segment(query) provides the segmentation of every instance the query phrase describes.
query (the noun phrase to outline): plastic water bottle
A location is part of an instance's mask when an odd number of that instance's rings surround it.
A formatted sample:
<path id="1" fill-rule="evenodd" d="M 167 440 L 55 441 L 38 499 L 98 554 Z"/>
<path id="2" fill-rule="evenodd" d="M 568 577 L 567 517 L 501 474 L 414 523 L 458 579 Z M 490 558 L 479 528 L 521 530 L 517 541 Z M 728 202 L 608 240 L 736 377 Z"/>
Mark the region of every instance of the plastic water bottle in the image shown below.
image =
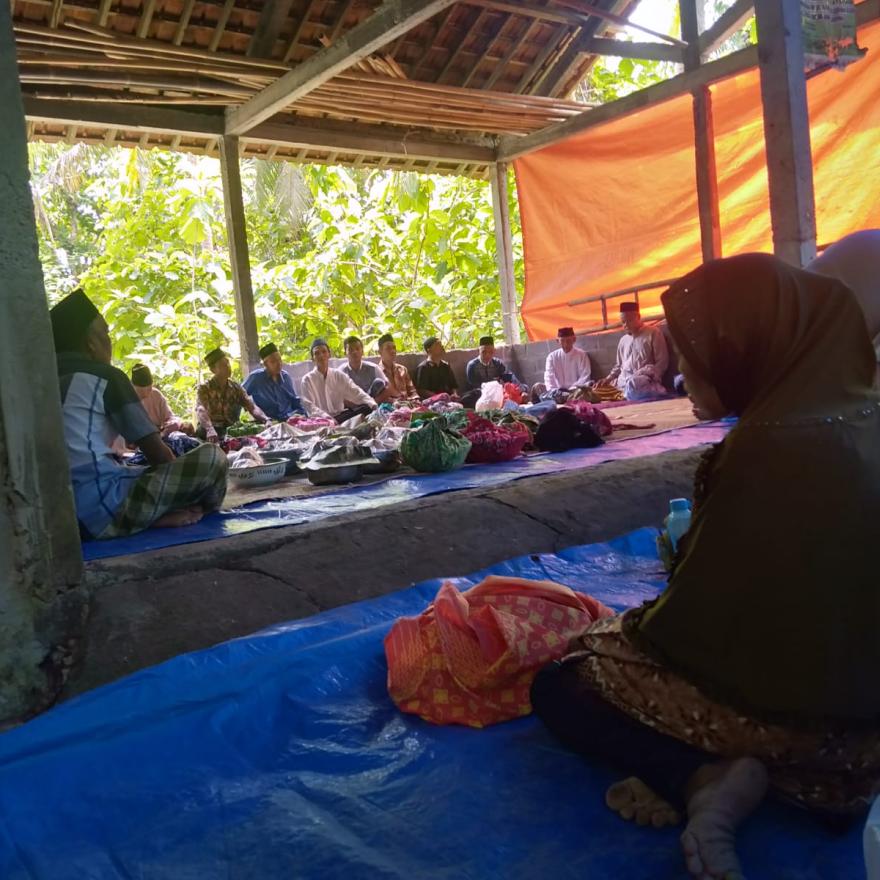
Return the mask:
<path id="1" fill-rule="evenodd" d="M 666 522 L 668 535 L 674 552 L 677 550 L 678 544 L 681 538 L 687 531 L 690 525 L 691 519 L 691 512 L 689 500 L 682 498 L 670 499 L 670 512 Z"/>

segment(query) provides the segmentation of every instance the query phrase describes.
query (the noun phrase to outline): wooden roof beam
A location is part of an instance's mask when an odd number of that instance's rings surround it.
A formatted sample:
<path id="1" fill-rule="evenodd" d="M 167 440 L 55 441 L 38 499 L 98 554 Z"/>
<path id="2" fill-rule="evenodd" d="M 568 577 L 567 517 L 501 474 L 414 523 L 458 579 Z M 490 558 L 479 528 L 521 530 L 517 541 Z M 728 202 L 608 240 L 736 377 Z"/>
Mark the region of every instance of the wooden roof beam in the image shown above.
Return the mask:
<path id="1" fill-rule="evenodd" d="M 27 120 L 47 122 L 60 122 L 72 125 L 89 125 L 128 130 L 201 136 L 222 134 L 224 127 L 223 112 L 196 111 L 173 108 L 158 108 L 145 105 L 131 105 L 107 102 L 35 98 L 27 95 L 22 95 Z"/>
<path id="2" fill-rule="evenodd" d="M 583 27 L 572 38 L 564 50 L 543 73 L 531 90 L 532 95 L 547 97 L 552 96 L 558 87 L 563 83 L 578 60 L 583 54 L 582 46 L 593 36 Z"/>
<path id="3" fill-rule="evenodd" d="M 758 65 L 758 47 L 752 45 L 615 101 L 583 112 L 561 123 L 557 123 L 532 134 L 520 137 L 507 135 L 499 139 L 497 161 L 508 161 L 571 136 L 662 102 L 676 98 L 717 81 L 736 75 Z M 880 0 L 864 0 L 856 6 L 856 23 L 860 27 L 880 18 Z"/>
<path id="4" fill-rule="evenodd" d="M 417 25 L 451 5 L 456 0 L 386 0 L 375 13 L 342 36 L 339 40 L 303 62 L 239 107 L 227 110 L 227 133 L 244 134 L 319 86 Z"/>
<path id="5" fill-rule="evenodd" d="M 154 15 L 157 0 L 147 0 L 144 4 L 142 14 L 136 32 L 138 38 L 143 39 L 148 36 L 150 27 Z"/>
<path id="6" fill-rule="evenodd" d="M 675 37 L 663 34 L 629 21 L 624 17 L 613 12 L 578 0 L 557 0 L 568 8 L 542 6 L 529 0 L 461 0 L 467 5 L 478 6 L 528 17 L 538 18 L 548 21 L 581 25 L 597 25 L 596 19 L 600 19 L 622 27 L 629 27 L 657 38 L 668 44 L 682 48 L 687 44 Z"/>
<path id="7" fill-rule="evenodd" d="M 699 48 L 701 56 L 708 54 L 716 49 L 731 36 L 741 29 L 754 14 L 754 0 L 737 0 L 718 18 L 719 19 L 699 36 Z"/>
<path id="8" fill-rule="evenodd" d="M 476 163 L 494 162 L 496 139 L 478 135 L 447 137 L 429 135 L 403 126 L 355 124 L 329 120 L 304 118 L 301 122 L 271 121 L 260 124 L 248 133 L 247 140 L 272 145 L 292 146 L 310 150 L 323 150 L 410 159 Z M 158 133 L 215 138 L 223 133 L 224 119 L 222 112 L 197 111 L 136 105 L 122 105 L 108 102 L 57 100 L 23 96 L 27 121 L 60 123 L 72 126 L 111 128 L 127 132 Z"/>
<path id="9" fill-rule="evenodd" d="M 273 121 L 263 123 L 248 132 L 247 141 L 349 153 L 414 160 L 480 163 L 491 163 L 495 156 L 495 139 L 481 136 L 448 138 L 432 137 L 401 126 L 354 124 L 318 119 L 305 119 L 300 123 L 277 122 Z"/>
<path id="10" fill-rule="evenodd" d="M 310 17 L 315 7 L 318 3 L 318 0 L 308 0 L 301 17 L 298 22 L 295 30 L 282 59 L 286 63 L 290 61 L 294 54 L 302 36 L 304 29 L 308 26 Z"/>
<path id="11" fill-rule="evenodd" d="M 210 52 L 216 52 L 222 39 L 232 11 L 235 5 L 235 0 L 226 0 L 222 9 L 208 47 Z"/>
<path id="12" fill-rule="evenodd" d="M 266 0 L 257 25 L 246 53 L 248 57 L 272 58 L 275 45 L 289 16 L 293 0 Z"/>
<path id="13" fill-rule="evenodd" d="M 648 42 L 633 42 L 607 38 L 589 37 L 579 43 L 580 51 L 584 54 L 669 62 L 684 64 L 684 50 L 680 47 Z"/>
<path id="14" fill-rule="evenodd" d="M 578 133 L 657 104 L 689 93 L 699 87 L 741 72 L 757 65 L 757 46 L 751 46 L 732 54 L 599 107 L 587 110 L 563 122 L 552 125 L 525 137 L 505 136 L 499 140 L 499 161 L 509 161 L 525 154 L 557 142 Z"/>
<path id="15" fill-rule="evenodd" d="M 533 80 L 544 68 L 550 57 L 565 40 L 569 29 L 569 25 L 559 25 L 553 32 L 550 37 L 538 52 L 534 60 L 522 75 L 515 91 L 520 94 L 528 92 Z"/>
<path id="16" fill-rule="evenodd" d="M 175 31 L 173 39 L 173 45 L 180 46 L 183 40 L 193 12 L 195 4 L 195 0 L 185 0 L 179 19 L 175 27 Z"/>

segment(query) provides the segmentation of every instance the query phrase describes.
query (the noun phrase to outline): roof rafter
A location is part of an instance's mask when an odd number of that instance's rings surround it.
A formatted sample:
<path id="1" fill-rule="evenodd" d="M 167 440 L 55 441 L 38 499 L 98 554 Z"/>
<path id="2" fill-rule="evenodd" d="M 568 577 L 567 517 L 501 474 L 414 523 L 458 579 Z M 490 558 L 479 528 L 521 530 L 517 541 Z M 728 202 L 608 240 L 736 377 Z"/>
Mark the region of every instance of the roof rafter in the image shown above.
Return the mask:
<path id="1" fill-rule="evenodd" d="M 247 51 L 248 57 L 272 57 L 274 48 L 282 29 L 288 18 L 294 0 L 266 0 L 263 10 Z"/>
<path id="2" fill-rule="evenodd" d="M 415 26 L 451 5 L 456 0 L 387 0 L 374 14 L 342 36 L 339 40 L 303 62 L 239 107 L 227 111 L 227 133 L 243 134 L 291 104 L 337 74 L 345 70 Z"/>
<path id="3" fill-rule="evenodd" d="M 736 0 L 716 21 L 699 36 L 699 48 L 701 56 L 710 53 L 736 32 L 741 29 L 754 14 L 754 0 Z"/>
<path id="4" fill-rule="evenodd" d="M 688 94 L 695 89 L 743 72 L 758 65 L 758 46 L 752 45 L 723 57 L 614 101 L 583 112 L 563 122 L 551 125 L 530 135 L 501 137 L 498 144 L 497 161 L 509 161 L 531 152 L 592 128 L 631 114 L 644 108 Z M 865 0 L 856 5 L 856 25 L 861 26 L 880 18 L 880 0 Z"/>
<path id="5" fill-rule="evenodd" d="M 585 54 L 621 57 L 642 60 L 652 60 L 684 64 L 683 48 L 679 47 L 649 42 L 633 42 L 608 38 L 590 37 L 584 39 L 580 44 L 580 51 Z"/>

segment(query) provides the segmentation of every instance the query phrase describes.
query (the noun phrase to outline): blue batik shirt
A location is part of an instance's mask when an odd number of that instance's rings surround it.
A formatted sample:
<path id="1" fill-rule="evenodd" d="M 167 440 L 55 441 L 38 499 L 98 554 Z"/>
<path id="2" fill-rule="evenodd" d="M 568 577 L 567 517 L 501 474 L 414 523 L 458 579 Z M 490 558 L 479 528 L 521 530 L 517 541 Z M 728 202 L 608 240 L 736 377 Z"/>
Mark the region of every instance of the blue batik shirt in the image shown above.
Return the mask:
<path id="1" fill-rule="evenodd" d="M 254 400 L 256 404 L 271 420 L 286 420 L 296 413 L 305 415 L 305 411 L 300 400 L 295 391 L 292 379 L 286 371 L 282 370 L 278 381 L 273 380 L 265 368 L 258 368 L 250 373 L 243 383 L 243 387 Z"/>

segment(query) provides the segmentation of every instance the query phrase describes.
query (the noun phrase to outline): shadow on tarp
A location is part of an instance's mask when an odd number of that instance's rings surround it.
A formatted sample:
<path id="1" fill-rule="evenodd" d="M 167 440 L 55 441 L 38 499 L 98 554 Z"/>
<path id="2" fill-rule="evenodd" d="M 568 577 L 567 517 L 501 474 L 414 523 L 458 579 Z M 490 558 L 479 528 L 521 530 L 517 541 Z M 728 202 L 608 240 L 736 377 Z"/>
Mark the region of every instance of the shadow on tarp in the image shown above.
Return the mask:
<path id="1" fill-rule="evenodd" d="M 684 877 L 675 830 L 640 829 L 620 821 L 603 806 L 603 791 L 613 776 L 606 768 L 561 749 L 534 717 L 481 730 L 434 726 L 398 712 L 386 694 L 382 639 L 397 616 L 421 612 L 441 583 L 431 580 L 407 590 L 341 608 L 177 658 L 81 696 L 0 737 L 0 876 L 6 880 L 365 880 L 568 880 L 679 880 Z M 490 573 L 554 579 L 589 592 L 620 611 L 656 594 L 663 582 L 654 548 L 655 531 L 646 528 L 612 542 L 512 560 L 455 582 L 466 588 Z M 863 875 L 859 828 L 840 838 L 802 814 L 779 805 L 765 805 L 743 831 L 740 849 L 750 880 L 850 880 Z"/>
<path id="2" fill-rule="evenodd" d="M 268 528 L 314 522 L 336 515 L 367 510 L 461 489 L 490 488 L 525 477 L 550 474 L 597 465 L 602 463 L 684 449 L 722 440 L 727 428 L 719 423 L 706 423 L 609 444 L 593 449 L 582 449 L 523 458 L 504 463 L 469 466 L 449 473 L 408 475 L 370 485 L 356 486 L 317 496 L 258 502 L 235 509 L 212 514 L 193 526 L 179 528 L 149 529 L 130 537 L 83 543 L 83 551 L 86 561 L 125 555 L 237 535 Z"/>

